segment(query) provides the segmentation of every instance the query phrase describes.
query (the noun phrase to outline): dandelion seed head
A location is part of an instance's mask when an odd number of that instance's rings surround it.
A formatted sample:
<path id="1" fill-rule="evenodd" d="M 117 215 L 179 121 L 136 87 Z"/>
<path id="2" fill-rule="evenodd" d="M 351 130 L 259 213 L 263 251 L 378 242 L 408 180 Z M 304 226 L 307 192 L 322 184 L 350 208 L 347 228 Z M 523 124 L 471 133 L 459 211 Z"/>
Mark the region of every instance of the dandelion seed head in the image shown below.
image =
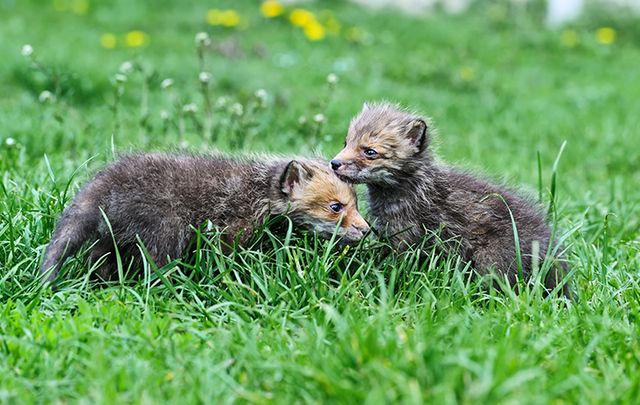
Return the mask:
<path id="1" fill-rule="evenodd" d="M 217 108 L 221 108 L 225 107 L 228 103 L 228 99 L 226 97 L 222 96 L 221 96 L 217 98 L 215 102 L 215 107 Z"/>
<path id="2" fill-rule="evenodd" d="M 267 101 L 268 97 L 268 94 L 266 90 L 264 89 L 257 89 L 254 94 L 255 96 L 258 100 L 260 104 L 261 105 L 265 105 Z"/>
<path id="3" fill-rule="evenodd" d="M 230 110 L 232 114 L 238 116 L 242 116 L 244 112 L 244 108 L 242 104 L 238 103 L 235 103 L 231 105 Z"/>
<path id="4" fill-rule="evenodd" d="M 337 84 L 338 80 L 339 80 L 337 75 L 333 73 L 331 73 L 327 76 L 327 80 L 326 78 L 328 84 L 333 85 Z"/>
<path id="5" fill-rule="evenodd" d="M 47 90 L 44 90 L 39 94 L 38 99 L 41 103 L 46 103 L 54 100 L 54 94 Z"/>
<path id="6" fill-rule="evenodd" d="M 133 70 L 134 67 L 132 62 L 128 61 L 125 61 L 120 65 L 119 70 L 120 73 L 126 75 L 130 74 Z"/>
<path id="7" fill-rule="evenodd" d="M 29 57 L 33 54 L 34 50 L 33 48 L 30 44 L 26 44 L 22 46 L 21 50 L 21 54 L 25 57 Z"/>
<path id="8" fill-rule="evenodd" d="M 195 41 L 197 45 L 202 46 L 206 46 L 210 45 L 211 42 L 209 34 L 206 32 L 198 32 L 195 36 Z"/>
<path id="9" fill-rule="evenodd" d="M 196 104 L 192 103 L 189 103 L 184 105 L 182 110 L 183 110 L 184 113 L 196 113 L 198 110 L 198 108 Z"/>
<path id="10" fill-rule="evenodd" d="M 208 84 L 211 81 L 212 77 L 212 75 L 208 72 L 204 71 L 199 73 L 199 81 L 204 84 Z"/>
<path id="11" fill-rule="evenodd" d="M 325 122 L 326 119 L 324 115 L 325 114 L 319 113 L 315 115 L 314 114 L 313 121 L 319 124 Z"/>
<path id="12" fill-rule="evenodd" d="M 167 89 L 173 86 L 174 82 L 173 79 L 169 78 L 167 78 L 161 81 L 160 85 L 162 89 Z"/>
<path id="13" fill-rule="evenodd" d="M 14 138 L 10 137 L 8 137 L 7 139 L 6 137 L 5 143 L 7 147 L 11 147 L 15 146 L 16 142 Z"/>

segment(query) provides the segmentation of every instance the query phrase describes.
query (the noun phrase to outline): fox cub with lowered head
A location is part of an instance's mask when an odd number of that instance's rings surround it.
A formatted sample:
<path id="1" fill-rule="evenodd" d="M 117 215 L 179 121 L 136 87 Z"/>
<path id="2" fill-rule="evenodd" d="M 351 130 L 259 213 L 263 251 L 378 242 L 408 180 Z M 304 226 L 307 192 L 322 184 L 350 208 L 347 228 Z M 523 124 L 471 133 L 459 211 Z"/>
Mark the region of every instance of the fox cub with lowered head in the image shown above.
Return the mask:
<path id="1" fill-rule="evenodd" d="M 78 250 L 86 242 L 95 242 L 90 253 L 91 262 L 105 256 L 105 261 L 96 272 L 101 279 L 111 279 L 115 274 L 114 239 L 120 252 L 128 257 L 136 255 L 138 238 L 143 242 L 151 257 L 159 267 L 167 263 L 170 258 L 178 258 L 184 254 L 194 235 L 193 227 L 197 227 L 208 221 L 223 231 L 223 239 L 230 244 L 237 240 L 240 244 L 248 242 L 256 229 L 263 225 L 271 215 L 288 215 L 294 226 L 317 232 L 321 237 L 331 237 L 334 232 L 346 243 L 357 242 L 368 230 L 368 225 L 359 213 L 353 188 L 340 180 L 324 163 L 307 159 L 209 157 L 152 153 L 135 155 L 122 158 L 101 171 L 80 191 L 71 204 L 64 211 L 46 251 L 41 270 L 50 282 L 54 280 L 63 261 Z"/>
<path id="2" fill-rule="evenodd" d="M 529 280 L 535 262 L 542 264 L 550 243 L 551 233 L 545 217 L 536 205 L 508 189 L 439 163 L 429 149 L 430 130 L 424 118 L 387 103 L 366 105 L 350 124 L 344 148 L 330 163 L 332 168 L 341 179 L 354 183 L 366 183 L 368 190 L 369 203 L 375 226 L 396 246 L 402 249 L 421 241 L 424 236 L 435 233 L 444 241 L 454 241 L 455 248 L 480 274 L 493 270 L 513 284 L 519 272 L 510 210 L 517 227 L 523 276 Z M 545 286 L 549 291 L 559 284 L 566 272 L 566 264 L 555 257 L 545 281 Z M 568 296 L 569 290 L 565 283 L 562 293 Z"/>

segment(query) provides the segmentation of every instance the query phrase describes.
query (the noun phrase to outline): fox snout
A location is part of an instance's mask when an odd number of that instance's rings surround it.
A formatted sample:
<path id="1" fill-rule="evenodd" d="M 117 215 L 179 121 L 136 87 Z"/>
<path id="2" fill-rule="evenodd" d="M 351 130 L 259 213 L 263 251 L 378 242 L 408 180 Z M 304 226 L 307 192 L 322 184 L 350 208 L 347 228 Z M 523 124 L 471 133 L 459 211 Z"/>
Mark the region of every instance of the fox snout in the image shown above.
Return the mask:
<path id="1" fill-rule="evenodd" d="M 358 242 L 369 232 L 370 228 L 368 224 L 362 219 L 362 222 L 352 224 L 352 225 L 347 228 L 344 236 L 347 242 Z"/>
<path id="2" fill-rule="evenodd" d="M 335 158 L 330 161 L 331 168 L 334 172 L 341 180 L 346 181 L 352 183 L 358 183 L 359 181 L 358 176 L 361 170 L 354 156 L 351 155 L 350 152 L 345 149 L 338 154 Z"/>

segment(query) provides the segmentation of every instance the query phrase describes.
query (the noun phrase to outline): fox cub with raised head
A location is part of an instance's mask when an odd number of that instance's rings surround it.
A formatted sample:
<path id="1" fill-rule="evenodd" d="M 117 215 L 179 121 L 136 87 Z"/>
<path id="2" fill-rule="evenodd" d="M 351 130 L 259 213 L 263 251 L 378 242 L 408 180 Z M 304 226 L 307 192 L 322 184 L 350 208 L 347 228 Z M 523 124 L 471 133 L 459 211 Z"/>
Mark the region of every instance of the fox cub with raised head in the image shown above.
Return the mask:
<path id="1" fill-rule="evenodd" d="M 143 242 L 151 257 L 159 267 L 166 264 L 170 258 L 179 258 L 184 254 L 194 235 L 194 228 L 208 221 L 223 231 L 224 241 L 247 243 L 256 229 L 263 225 L 269 216 L 287 214 L 294 226 L 317 232 L 322 237 L 330 237 L 335 232 L 346 243 L 357 242 L 368 230 L 368 225 L 359 213 L 354 188 L 340 180 L 324 163 L 307 159 L 257 158 L 237 158 L 218 156 L 191 156 L 153 153 L 134 155 L 122 158 L 101 171 L 79 192 L 73 201 L 64 211 L 46 251 L 41 271 L 49 281 L 54 280 L 63 261 L 78 250 L 86 242 L 94 243 L 90 253 L 91 262 L 103 257 L 105 261 L 96 271 L 101 279 L 112 279 L 115 274 L 114 239 L 119 252 L 128 257 L 138 254 L 137 242 L 138 238 Z"/>
<path id="2" fill-rule="evenodd" d="M 551 232 L 544 215 L 536 205 L 513 191 L 438 162 L 429 148 L 430 129 L 425 118 L 390 104 L 365 104 L 362 111 L 350 123 L 344 149 L 329 163 L 339 178 L 354 183 L 367 184 L 369 203 L 375 226 L 389 239 L 393 246 L 407 247 L 421 241 L 425 235 L 437 234 L 442 241 L 455 241 L 455 250 L 481 274 L 493 269 L 502 277 L 506 275 L 509 282 L 513 284 L 518 276 L 517 256 L 510 212 L 513 216 L 518 231 L 522 273 L 526 279 L 530 278 L 534 263 L 542 264 L 550 243 Z M 566 264 L 558 258 L 550 258 L 554 261 L 545 281 L 545 287 L 550 290 L 556 287 L 566 273 Z M 568 295 L 568 288 L 565 284 L 562 294 Z"/>

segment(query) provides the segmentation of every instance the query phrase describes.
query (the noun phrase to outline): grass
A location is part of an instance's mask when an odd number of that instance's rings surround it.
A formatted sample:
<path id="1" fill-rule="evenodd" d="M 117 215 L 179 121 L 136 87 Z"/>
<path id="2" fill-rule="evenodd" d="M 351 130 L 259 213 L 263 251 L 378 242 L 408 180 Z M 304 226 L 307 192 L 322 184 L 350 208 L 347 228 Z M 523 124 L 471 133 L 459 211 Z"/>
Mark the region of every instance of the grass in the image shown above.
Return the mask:
<path id="1" fill-rule="evenodd" d="M 319 16 L 328 8 L 343 26 L 341 35 L 312 43 L 285 19 L 263 20 L 254 2 L 227 2 L 249 22 L 245 30 L 206 25 L 207 7 L 196 2 L 90 2 L 86 15 L 54 10 L 54 3 L 35 1 L 1 1 L 0 50 L 5 60 L 0 66 L 0 165 L 2 172 L 0 195 L 0 400 L 9 403 L 94 402 L 240 402 L 263 403 L 311 402 L 502 403 L 635 403 L 640 395 L 639 286 L 640 117 L 640 83 L 634 77 L 640 58 L 638 20 L 593 12 L 570 29 L 579 37 L 576 46 L 563 45 L 563 32 L 543 29 L 536 7 L 528 14 L 499 2 L 460 16 L 407 17 L 390 11 L 371 12 L 336 1 L 308 5 Z M 118 152 L 132 150 L 222 150 L 334 155 L 340 149 L 348 122 L 366 99 L 396 100 L 431 115 L 438 129 L 437 147 L 443 159 L 523 187 L 553 208 L 558 234 L 566 239 L 576 301 L 567 306 L 558 300 L 541 298 L 537 289 L 527 289 L 520 295 L 485 292 L 466 277 L 455 257 L 433 258 L 419 266 L 414 257 L 385 257 L 369 244 L 346 252 L 309 237 L 290 243 L 271 239 L 272 249 L 221 254 L 215 239 L 202 234 L 203 250 L 192 258 L 159 270 L 147 265 L 144 279 L 98 287 L 86 281 L 87 269 L 80 257 L 68 263 L 69 278 L 59 291 L 42 290 L 36 281 L 38 264 L 60 212 L 85 180 Z M 149 45 L 137 48 L 121 46 L 124 33 L 137 29 L 148 33 Z M 200 31 L 209 31 L 215 45 L 199 59 L 193 36 Z M 612 26 L 618 34 L 613 45 L 598 44 L 594 31 L 601 26 Z M 98 39 L 106 32 L 116 33 L 120 45 L 104 50 Z M 40 70 L 19 53 L 24 43 L 33 44 Z M 124 83 L 113 80 L 124 60 L 135 66 Z M 214 78 L 207 89 L 197 80 L 199 71 L 208 70 Z M 56 93 L 54 102 L 37 101 L 44 89 Z M 163 91 L 159 83 L 171 77 L 175 85 Z M 331 72 L 340 79 L 334 87 L 325 80 Z M 194 114 L 182 111 L 191 102 L 198 107 Z M 266 89 L 266 103 L 254 93 Z"/>

